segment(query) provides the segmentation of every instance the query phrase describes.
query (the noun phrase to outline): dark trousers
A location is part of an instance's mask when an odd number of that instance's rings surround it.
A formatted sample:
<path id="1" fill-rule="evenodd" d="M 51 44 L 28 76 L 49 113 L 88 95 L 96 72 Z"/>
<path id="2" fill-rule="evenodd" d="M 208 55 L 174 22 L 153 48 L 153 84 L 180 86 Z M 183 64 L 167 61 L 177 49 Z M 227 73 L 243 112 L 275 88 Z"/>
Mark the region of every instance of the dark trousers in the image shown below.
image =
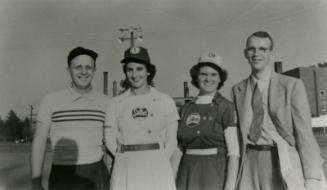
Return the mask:
<path id="1" fill-rule="evenodd" d="M 108 171 L 102 159 L 101 161 L 95 163 L 79 165 L 52 165 L 51 173 L 49 180 L 49 190 L 109 190 L 109 186 L 110 176 Z"/>

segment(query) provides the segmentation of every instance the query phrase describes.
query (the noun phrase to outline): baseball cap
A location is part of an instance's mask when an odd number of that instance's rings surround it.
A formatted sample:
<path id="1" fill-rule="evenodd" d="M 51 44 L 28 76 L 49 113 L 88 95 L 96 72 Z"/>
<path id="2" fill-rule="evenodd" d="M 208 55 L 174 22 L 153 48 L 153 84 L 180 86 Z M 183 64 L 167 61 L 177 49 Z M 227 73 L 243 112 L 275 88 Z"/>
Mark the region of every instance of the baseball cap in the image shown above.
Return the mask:
<path id="1" fill-rule="evenodd" d="M 199 88 L 199 87 L 196 80 L 193 79 L 196 78 L 199 73 L 199 69 L 202 67 L 206 67 L 207 66 L 212 68 L 216 70 L 219 74 L 220 80 L 221 80 L 218 86 L 218 89 L 220 89 L 223 85 L 226 80 L 227 80 L 228 74 L 227 70 L 225 70 L 223 64 L 223 60 L 221 56 L 217 53 L 212 51 L 210 51 L 202 53 L 198 59 L 198 63 L 191 68 L 190 70 L 190 74 L 192 78 L 192 84 Z"/>
<path id="2" fill-rule="evenodd" d="M 134 46 L 132 47 L 127 49 L 124 54 L 124 58 L 121 61 L 121 63 L 125 63 L 134 62 L 146 64 L 151 64 L 150 57 L 146 48 L 139 46 Z"/>
<path id="3" fill-rule="evenodd" d="M 217 53 L 211 51 L 207 51 L 209 52 L 206 52 L 200 55 L 200 56 L 198 60 L 198 64 L 203 63 L 212 63 L 217 66 L 221 68 L 222 70 L 223 68 L 223 60 L 221 56 Z"/>
<path id="4" fill-rule="evenodd" d="M 98 55 L 95 51 L 81 47 L 77 47 L 73 49 L 69 52 L 68 59 L 67 59 L 69 66 L 70 64 L 70 62 L 76 57 L 80 55 L 88 55 L 95 61 L 98 56 Z"/>

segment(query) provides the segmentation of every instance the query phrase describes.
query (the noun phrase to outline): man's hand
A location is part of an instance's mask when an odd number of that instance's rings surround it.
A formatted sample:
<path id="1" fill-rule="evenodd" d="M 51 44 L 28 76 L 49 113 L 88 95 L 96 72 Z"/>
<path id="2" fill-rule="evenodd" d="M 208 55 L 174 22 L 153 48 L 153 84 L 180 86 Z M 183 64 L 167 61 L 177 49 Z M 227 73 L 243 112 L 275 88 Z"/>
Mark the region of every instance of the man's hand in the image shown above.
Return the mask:
<path id="1" fill-rule="evenodd" d="M 44 190 L 44 188 L 42 186 L 42 181 L 41 176 L 39 177 L 33 178 L 32 181 L 32 190 Z"/>
<path id="2" fill-rule="evenodd" d="M 320 187 L 320 181 L 316 179 L 306 179 L 305 182 L 305 186 L 306 190 L 318 190 L 322 189 Z"/>

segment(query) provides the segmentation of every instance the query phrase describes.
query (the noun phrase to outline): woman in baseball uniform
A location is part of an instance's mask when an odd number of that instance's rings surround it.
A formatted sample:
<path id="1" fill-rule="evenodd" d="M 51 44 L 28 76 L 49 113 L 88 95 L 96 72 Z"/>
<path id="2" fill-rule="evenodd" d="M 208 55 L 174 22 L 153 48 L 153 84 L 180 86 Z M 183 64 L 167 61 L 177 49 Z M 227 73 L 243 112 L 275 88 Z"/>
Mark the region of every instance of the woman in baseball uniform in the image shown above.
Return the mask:
<path id="1" fill-rule="evenodd" d="M 178 136 L 179 146 L 183 153 L 180 163 L 177 176 L 177 190 L 233 190 L 235 186 L 239 159 L 239 147 L 237 135 L 237 130 L 235 110 L 234 105 L 228 100 L 221 95 L 218 91 L 223 85 L 227 77 L 227 72 L 223 68 L 222 59 L 217 53 L 211 52 L 207 52 L 200 56 L 198 63 L 191 68 L 190 73 L 192 80 L 192 84 L 199 89 L 199 94 L 195 99 L 184 105 L 181 109 L 181 118 L 178 130 Z"/>
<path id="2" fill-rule="evenodd" d="M 177 142 L 177 129 L 179 117 L 173 99 L 157 90 L 151 86 L 156 71 L 154 65 L 150 63 L 150 58 L 146 49 L 142 47 L 135 46 L 126 50 L 124 59 L 122 60 L 124 73 L 126 77 L 125 84 L 128 88 L 124 93 L 112 99 L 108 106 L 106 121 L 106 143 L 108 148 L 115 157 L 111 182 L 111 190 L 175 190 L 176 188 L 173 173 L 169 159 L 176 148 Z"/>

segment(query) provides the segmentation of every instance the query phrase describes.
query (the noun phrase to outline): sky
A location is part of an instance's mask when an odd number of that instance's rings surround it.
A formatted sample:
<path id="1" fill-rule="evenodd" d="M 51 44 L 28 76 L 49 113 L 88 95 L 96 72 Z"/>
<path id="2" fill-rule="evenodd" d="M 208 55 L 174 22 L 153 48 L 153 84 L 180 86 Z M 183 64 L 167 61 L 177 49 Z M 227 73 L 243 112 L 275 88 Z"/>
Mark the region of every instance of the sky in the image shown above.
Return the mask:
<path id="1" fill-rule="evenodd" d="M 142 27 L 143 42 L 135 43 L 148 48 L 152 63 L 157 66 L 157 74 L 154 80 L 156 88 L 173 97 L 183 97 L 183 81 L 190 81 L 189 70 L 196 62 L 200 54 L 206 51 L 214 51 L 220 54 L 224 60 L 224 67 L 229 71 L 229 76 L 221 92 L 225 97 L 230 97 L 230 87 L 249 75 L 250 68 L 243 54 L 246 38 L 255 31 L 262 30 L 269 32 L 274 39 L 275 47 L 275 61 L 282 61 L 284 71 L 298 67 L 304 67 L 323 62 L 327 62 L 327 1 L 322 0 L 177 0 L 71 0 L 0 0 L 0 116 L 3 120 L 10 110 L 14 110 L 21 119 L 30 115 L 30 104 L 34 107 L 34 114 L 38 109 L 39 103 L 46 94 L 59 90 L 70 84 L 70 78 L 66 70 L 68 52 L 77 46 L 81 46 L 95 50 L 99 55 L 97 62 L 97 73 L 92 84 L 97 91 L 103 91 L 103 72 L 109 72 L 109 96 L 112 96 L 112 81 L 124 79 L 120 61 L 123 56 L 124 50 L 129 47 L 129 41 L 119 44 L 117 40 L 121 36 L 119 28 Z M 190 95 L 195 96 L 198 90 L 189 83 Z"/>

